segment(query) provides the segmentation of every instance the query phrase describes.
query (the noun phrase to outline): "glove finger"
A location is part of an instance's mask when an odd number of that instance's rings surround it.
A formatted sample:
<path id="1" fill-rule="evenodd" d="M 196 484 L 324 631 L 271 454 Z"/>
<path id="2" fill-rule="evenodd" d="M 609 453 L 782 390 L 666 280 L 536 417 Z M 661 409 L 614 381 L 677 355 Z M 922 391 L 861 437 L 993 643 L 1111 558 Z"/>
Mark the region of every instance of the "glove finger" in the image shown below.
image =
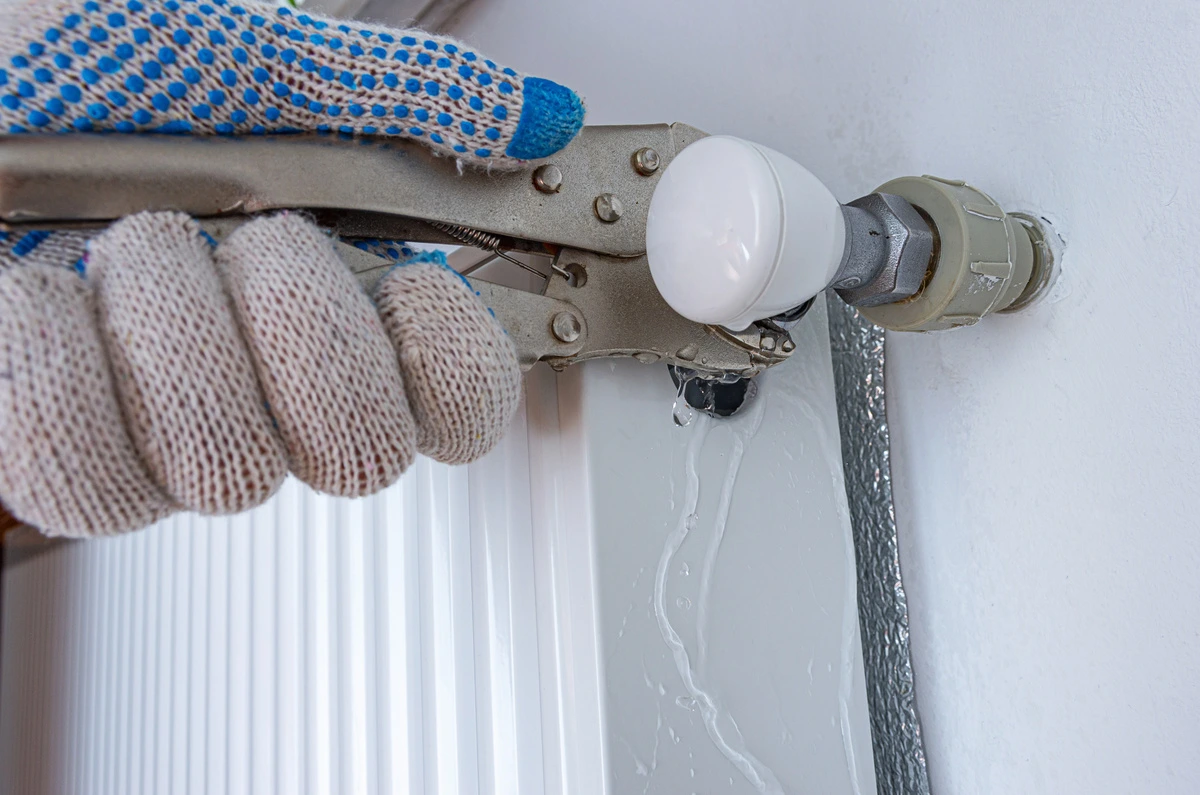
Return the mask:
<path id="1" fill-rule="evenodd" d="M 452 39 L 419 31 L 363 26 L 254 3 L 205 6 L 166 0 L 132 0 L 120 3 L 73 0 L 57 3 L 27 2 L 10 18 L 20 20 L 17 30 L 0 37 L 8 78 L 7 89 L 0 89 L 0 133 L 103 130 L 239 134 L 273 132 L 324 131 L 413 138 L 448 156 L 481 166 L 515 169 L 525 160 L 547 157 L 565 146 L 583 126 L 584 108 L 579 96 L 565 87 L 500 66 Z"/>
<path id="2" fill-rule="evenodd" d="M 217 249 L 216 260 L 253 357 L 258 376 L 286 448 L 291 472 L 315 489 L 339 496 L 364 496 L 394 483 L 415 458 L 416 426 L 409 409 L 397 360 L 374 306 L 335 251 L 331 239 L 298 215 L 280 215 L 243 225 Z"/>
<path id="3" fill-rule="evenodd" d="M 418 426 L 418 451 L 445 464 L 471 463 L 492 449 L 502 437 L 520 402 L 521 375 L 515 348 L 506 333 L 464 278 L 437 262 L 412 262 L 395 267 L 378 285 L 375 296 L 384 325 L 396 349 L 412 411 Z"/>
<path id="4" fill-rule="evenodd" d="M 95 297 L 86 282 L 70 269 L 40 263 L 0 272 L 0 496 L 16 516 L 50 535 L 80 537 L 112 534 L 142 528 L 171 513 L 172 505 L 147 474 L 127 433 L 97 327 Z"/>
<path id="5" fill-rule="evenodd" d="M 170 496 L 187 509 L 209 514 L 236 513 L 260 504 L 276 490 L 287 473 L 285 455 L 255 376 L 253 363 L 243 341 L 208 248 L 195 221 L 178 213 L 142 213 L 120 221 L 90 244 L 88 270 L 95 277 L 100 301 L 101 326 L 134 443 L 155 479 Z"/>
<path id="6" fill-rule="evenodd" d="M 84 269 L 83 257 L 91 234 L 86 232 L 72 231 L 51 232 L 47 231 L 34 231 L 22 233 L 11 233 L 0 230 L 0 271 L 15 267 L 42 264 L 56 267 L 71 266 L 82 276 Z"/>

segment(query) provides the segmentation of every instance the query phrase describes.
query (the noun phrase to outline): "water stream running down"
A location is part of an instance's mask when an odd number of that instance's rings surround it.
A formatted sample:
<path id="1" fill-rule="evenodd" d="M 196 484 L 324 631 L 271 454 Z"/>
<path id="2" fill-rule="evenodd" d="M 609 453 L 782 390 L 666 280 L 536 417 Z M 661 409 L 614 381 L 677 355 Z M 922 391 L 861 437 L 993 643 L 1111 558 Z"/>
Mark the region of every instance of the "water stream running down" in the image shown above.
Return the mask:
<path id="1" fill-rule="evenodd" d="M 654 612 L 661 635 L 672 653 L 677 670 L 692 701 L 699 710 L 709 737 L 722 754 L 762 793 L 783 793 L 783 788 L 774 773 L 748 750 L 733 716 L 723 706 L 718 695 L 710 691 L 704 680 L 704 661 L 707 655 L 706 627 L 713 572 L 726 528 L 738 473 L 748 442 L 753 439 L 762 423 L 767 401 L 761 393 L 738 418 L 717 420 L 688 408 L 681 397 L 676 401 L 675 420 L 677 425 L 691 426 L 685 461 L 685 491 L 676 525 L 668 536 L 657 567 L 654 589 Z M 723 483 L 713 533 L 701 568 L 696 630 L 698 659 L 696 666 L 667 613 L 667 582 L 673 560 L 686 538 L 697 527 L 700 484 L 698 463 L 713 422 L 725 422 L 735 435 Z M 687 408 L 684 422 L 680 421 L 680 404 Z"/>
<path id="2" fill-rule="evenodd" d="M 816 466 L 811 484 L 826 484 L 838 497 L 832 501 L 844 529 L 831 549 L 845 573 L 832 593 L 840 593 L 841 612 L 829 651 L 831 673 L 836 672 L 836 701 L 829 720 L 839 733 L 848 776 L 847 791 L 862 795 L 851 713 L 859 665 L 855 555 L 845 500 L 837 427 L 823 420 L 820 409 L 824 397 L 812 363 L 796 361 L 761 376 L 762 385 L 734 418 L 714 418 L 687 405 L 681 389 L 673 410 L 675 432 L 687 438 L 681 484 L 671 479 L 671 505 L 675 518 L 657 563 L 652 605 L 660 634 L 670 653 L 687 694 L 676 697 L 676 703 L 698 711 L 711 742 L 759 793 L 784 793 L 780 779 L 794 775 L 794 771 L 773 771 L 763 758 L 777 758 L 778 749 L 760 748 L 757 756 L 748 746 L 722 689 L 719 670 L 712 668 L 721 650 L 711 645 L 723 613 L 718 587 L 722 545 L 728 532 L 742 544 L 741 534 L 761 529 L 737 518 L 747 507 L 742 506 L 730 521 L 735 499 L 762 498 L 761 487 L 737 484 L 744 457 L 751 444 L 762 454 L 779 439 L 756 439 L 766 415 L 802 424 L 815 444 L 807 451 L 778 447 L 789 460 L 795 452 L 829 464 Z M 706 472 L 704 489 L 719 487 L 714 514 L 699 515 L 702 469 Z M 688 565 L 679 551 L 695 530 L 703 533 L 703 552 Z M 795 518 L 796 544 L 809 531 L 800 512 Z M 725 471 L 719 481 L 711 467 L 715 459 L 723 462 Z M 722 428 L 720 445 L 709 437 L 714 428 Z M 798 659 L 794 669 L 803 677 L 804 660 Z M 689 587 L 685 579 L 694 571 L 696 576 Z M 691 597 L 679 594 L 682 587 Z M 813 676 L 809 659 L 809 682 Z"/>

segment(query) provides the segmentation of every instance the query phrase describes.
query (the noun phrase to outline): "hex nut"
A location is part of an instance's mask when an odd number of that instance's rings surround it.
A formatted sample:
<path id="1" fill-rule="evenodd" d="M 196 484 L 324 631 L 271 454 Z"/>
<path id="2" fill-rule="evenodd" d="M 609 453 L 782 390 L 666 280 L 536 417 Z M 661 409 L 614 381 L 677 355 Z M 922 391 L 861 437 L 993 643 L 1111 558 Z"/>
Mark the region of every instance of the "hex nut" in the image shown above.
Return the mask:
<path id="1" fill-rule="evenodd" d="M 660 156 L 656 150 L 650 147 L 643 147 L 635 152 L 633 156 L 632 161 L 635 170 L 642 176 L 649 176 L 655 173 L 659 170 L 661 162 Z"/>
<path id="2" fill-rule="evenodd" d="M 929 267 L 934 245 L 934 230 L 916 208 L 903 198 L 891 194 L 873 193 L 849 203 L 849 207 L 855 207 L 865 211 L 879 224 L 880 230 L 871 230 L 869 234 L 883 236 L 883 264 L 873 277 L 863 284 L 838 290 L 839 295 L 850 304 L 863 307 L 898 302 L 915 295 L 920 289 Z"/>

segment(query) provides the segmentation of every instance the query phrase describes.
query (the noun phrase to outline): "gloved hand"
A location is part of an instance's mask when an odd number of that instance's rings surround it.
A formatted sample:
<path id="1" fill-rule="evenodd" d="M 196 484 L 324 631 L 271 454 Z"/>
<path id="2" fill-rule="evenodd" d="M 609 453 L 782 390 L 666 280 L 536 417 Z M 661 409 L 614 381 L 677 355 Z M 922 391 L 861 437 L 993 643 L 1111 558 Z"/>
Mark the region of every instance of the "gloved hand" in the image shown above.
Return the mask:
<path id="1" fill-rule="evenodd" d="M 275 491 L 288 469 L 318 490 L 346 496 L 367 495 L 394 482 L 418 451 L 450 463 L 469 462 L 492 448 L 515 413 L 521 390 L 514 346 L 467 283 L 434 256 L 397 251 L 400 264 L 379 284 L 372 304 L 339 258 L 332 240 L 299 214 L 252 220 L 215 248 L 194 221 L 176 213 L 153 213 L 128 217 L 92 240 L 79 233 L 32 233 L 0 240 L 0 499 L 20 518 L 53 535 L 86 536 L 138 529 L 178 509 L 230 514 L 259 504 Z M 11 132 L 97 129 L 243 133 L 315 130 L 410 136 L 473 165 L 506 168 L 558 151 L 582 126 L 582 103 L 568 89 L 498 67 L 460 44 L 419 32 L 366 28 L 246 3 L 132 0 L 61 5 L 29 3 L 0 37 L 8 67 L 0 78 L 0 127 Z"/>
<path id="2" fill-rule="evenodd" d="M 583 124 L 583 105 L 570 89 L 496 65 L 459 42 L 424 32 L 345 23 L 249 2 L 237 5 L 221 0 L 18 0 L 8 0 L 0 51 L 0 131 L 11 133 L 103 130 L 211 134 L 323 131 L 418 138 L 441 153 L 483 166 L 515 169 L 521 161 L 549 156 L 567 144 Z"/>

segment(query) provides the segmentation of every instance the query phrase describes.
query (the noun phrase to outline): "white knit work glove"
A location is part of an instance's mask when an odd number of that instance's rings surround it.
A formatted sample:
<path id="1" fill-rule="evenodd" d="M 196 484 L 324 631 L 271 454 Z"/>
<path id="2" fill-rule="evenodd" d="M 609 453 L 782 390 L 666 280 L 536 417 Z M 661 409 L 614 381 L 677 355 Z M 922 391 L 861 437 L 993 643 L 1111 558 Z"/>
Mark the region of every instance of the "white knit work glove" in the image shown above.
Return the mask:
<path id="1" fill-rule="evenodd" d="M 337 255 L 333 242 L 302 216 L 285 214 L 253 220 L 215 249 L 193 220 L 175 213 L 147 213 L 124 219 L 93 240 L 77 233 L 0 235 L 0 499 L 17 517 L 52 535 L 89 536 L 137 529 L 180 509 L 212 514 L 239 512 L 260 503 L 276 490 L 288 470 L 320 491 L 349 496 L 370 494 L 394 482 L 419 452 L 450 463 L 466 463 L 489 451 L 503 434 L 520 400 L 520 374 L 512 342 L 466 282 L 433 257 L 407 256 L 380 284 L 372 302 Z M 359 134 L 410 136 L 470 163 L 509 169 L 562 148 L 582 125 L 582 104 L 570 90 L 496 66 L 460 44 L 419 32 L 369 29 L 246 3 L 130 0 L 125 2 L 31 3 L 0 34 L 0 129 L 13 133 L 96 129 L 240 133 L 335 130 Z"/>

